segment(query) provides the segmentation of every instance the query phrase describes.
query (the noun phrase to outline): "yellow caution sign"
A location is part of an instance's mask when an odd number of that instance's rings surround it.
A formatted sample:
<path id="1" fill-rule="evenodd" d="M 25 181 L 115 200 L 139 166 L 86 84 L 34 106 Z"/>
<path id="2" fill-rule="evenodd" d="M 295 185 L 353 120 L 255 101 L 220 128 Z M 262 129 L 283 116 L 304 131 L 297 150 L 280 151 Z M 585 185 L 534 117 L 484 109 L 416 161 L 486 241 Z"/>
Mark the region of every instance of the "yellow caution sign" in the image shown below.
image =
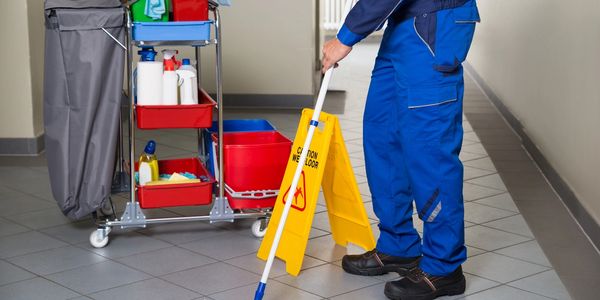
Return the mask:
<path id="1" fill-rule="evenodd" d="M 375 248 L 375 242 L 346 149 L 337 117 L 322 112 L 319 121 L 321 125 L 316 129 L 298 185 L 295 191 L 289 191 L 308 130 L 313 110 L 305 109 L 300 120 L 297 132 L 281 187 L 268 228 L 257 255 L 261 259 L 266 260 L 268 256 L 281 216 L 288 194 L 294 192 L 293 201 L 277 251 L 276 256 L 286 262 L 286 271 L 290 274 L 295 276 L 299 274 L 302 264 L 321 186 L 323 187 L 333 238 L 338 245 L 345 246 L 350 242 L 368 250 Z"/>

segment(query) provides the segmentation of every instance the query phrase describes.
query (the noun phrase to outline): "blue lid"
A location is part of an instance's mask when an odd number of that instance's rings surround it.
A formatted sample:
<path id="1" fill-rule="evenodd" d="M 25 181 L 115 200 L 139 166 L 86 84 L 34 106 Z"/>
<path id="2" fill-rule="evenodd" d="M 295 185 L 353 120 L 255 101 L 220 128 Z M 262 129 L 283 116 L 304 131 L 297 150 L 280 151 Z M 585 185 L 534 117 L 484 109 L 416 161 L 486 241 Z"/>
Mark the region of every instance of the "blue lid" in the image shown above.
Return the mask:
<path id="1" fill-rule="evenodd" d="M 182 65 L 190 65 L 190 59 L 186 58 L 185 57 L 182 61 Z"/>
<path id="2" fill-rule="evenodd" d="M 156 147 L 156 142 L 153 140 L 149 140 L 147 144 L 144 151 L 146 153 L 152 155 L 155 153 Z"/>
<path id="3" fill-rule="evenodd" d="M 155 58 L 157 54 L 153 47 L 142 47 L 142 50 L 138 51 L 138 53 L 141 57 L 141 61 L 155 61 Z"/>

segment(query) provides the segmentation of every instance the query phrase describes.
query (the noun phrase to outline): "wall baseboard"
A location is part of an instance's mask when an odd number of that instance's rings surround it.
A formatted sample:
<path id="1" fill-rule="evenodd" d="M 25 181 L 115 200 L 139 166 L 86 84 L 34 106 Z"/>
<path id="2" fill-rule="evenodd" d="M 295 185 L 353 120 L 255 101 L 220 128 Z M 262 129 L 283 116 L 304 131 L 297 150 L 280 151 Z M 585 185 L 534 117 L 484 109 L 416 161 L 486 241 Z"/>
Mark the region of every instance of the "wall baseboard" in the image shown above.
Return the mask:
<path id="1" fill-rule="evenodd" d="M 525 149 L 531 156 L 565 205 L 581 227 L 592 243 L 595 245 L 596 249 L 600 249 L 600 226 L 583 206 L 573 191 L 556 170 L 546 158 L 533 141 L 527 134 L 523 125 L 509 109 L 499 97 L 494 93 L 489 85 L 485 81 L 469 63 L 465 62 L 463 65 L 466 70 L 479 85 L 487 96 L 513 129 L 519 136 Z"/>
<path id="2" fill-rule="evenodd" d="M 0 138 L 0 155 L 37 155 L 41 153 L 45 148 L 44 141 L 44 134 L 34 138 Z"/>

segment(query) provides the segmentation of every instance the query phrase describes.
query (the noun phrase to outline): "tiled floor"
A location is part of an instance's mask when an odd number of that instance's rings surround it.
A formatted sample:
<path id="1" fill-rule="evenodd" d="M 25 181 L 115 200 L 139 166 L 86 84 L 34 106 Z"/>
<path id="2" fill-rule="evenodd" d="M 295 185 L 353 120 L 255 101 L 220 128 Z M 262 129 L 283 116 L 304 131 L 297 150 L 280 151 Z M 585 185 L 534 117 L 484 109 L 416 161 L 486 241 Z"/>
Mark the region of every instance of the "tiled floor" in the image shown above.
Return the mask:
<path id="1" fill-rule="evenodd" d="M 0 158 L 0 299 L 250 299 L 265 263 L 254 257 L 261 241 L 252 237 L 248 222 L 210 225 L 205 223 L 192 223 L 163 225 L 140 230 L 114 231 L 109 246 L 102 249 L 92 249 L 87 239 L 94 226 L 87 220 L 72 223 L 58 211 L 50 193 L 44 158 Z M 465 119 L 465 141 L 461 157 L 465 166 L 465 200 L 466 240 L 470 257 L 464 266 L 468 282 L 466 295 L 445 299 L 570 299 L 569 295 L 514 202 L 496 168 L 469 122 Z M 276 262 L 271 273 L 267 299 L 384 299 L 383 283 L 396 278 L 395 274 L 373 277 L 360 277 L 344 273 L 339 262 L 347 250 L 333 244 L 323 201 L 318 206 L 302 272 L 297 278 L 285 274 L 283 262 Z M 335 74 L 325 111 L 339 115 L 352 162 L 374 232 L 378 233 L 365 174 L 361 143 L 361 120 L 371 67 L 377 49 L 375 45 L 365 44 L 357 47 Z M 138 150 L 149 137 L 158 140 L 158 154 L 161 158 L 188 156 L 196 149 L 195 132 L 188 130 L 165 130 L 157 132 L 149 131 L 137 134 Z M 265 111 L 231 110 L 227 112 L 227 118 L 267 118 L 290 138 L 294 136 L 300 111 Z M 154 216 L 168 216 L 206 214 L 206 208 L 158 209 L 148 213 Z M 480 90 L 467 78 L 466 97 L 480 97 Z M 121 212 L 126 195 L 117 195 L 114 200 Z M 362 250 L 351 246 L 348 251 L 354 254 Z M 419 220 L 415 218 L 417 229 L 423 228 Z"/>

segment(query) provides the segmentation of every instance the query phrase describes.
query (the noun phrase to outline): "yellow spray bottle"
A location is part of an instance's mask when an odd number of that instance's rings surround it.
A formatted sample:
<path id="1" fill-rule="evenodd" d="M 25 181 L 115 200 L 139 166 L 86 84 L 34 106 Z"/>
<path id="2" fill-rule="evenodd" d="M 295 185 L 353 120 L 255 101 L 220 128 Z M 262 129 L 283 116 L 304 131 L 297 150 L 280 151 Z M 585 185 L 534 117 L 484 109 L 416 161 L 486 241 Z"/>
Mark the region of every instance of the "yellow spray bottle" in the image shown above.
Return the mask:
<path id="1" fill-rule="evenodd" d="M 139 184 L 144 185 L 149 182 L 153 181 L 157 181 L 159 178 L 158 162 L 157 158 L 155 154 L 156 146 L 156 141 L 150 140 L 147 144 L 145 148 L 144 153 L 140 156 L 139 161 Z"/>

